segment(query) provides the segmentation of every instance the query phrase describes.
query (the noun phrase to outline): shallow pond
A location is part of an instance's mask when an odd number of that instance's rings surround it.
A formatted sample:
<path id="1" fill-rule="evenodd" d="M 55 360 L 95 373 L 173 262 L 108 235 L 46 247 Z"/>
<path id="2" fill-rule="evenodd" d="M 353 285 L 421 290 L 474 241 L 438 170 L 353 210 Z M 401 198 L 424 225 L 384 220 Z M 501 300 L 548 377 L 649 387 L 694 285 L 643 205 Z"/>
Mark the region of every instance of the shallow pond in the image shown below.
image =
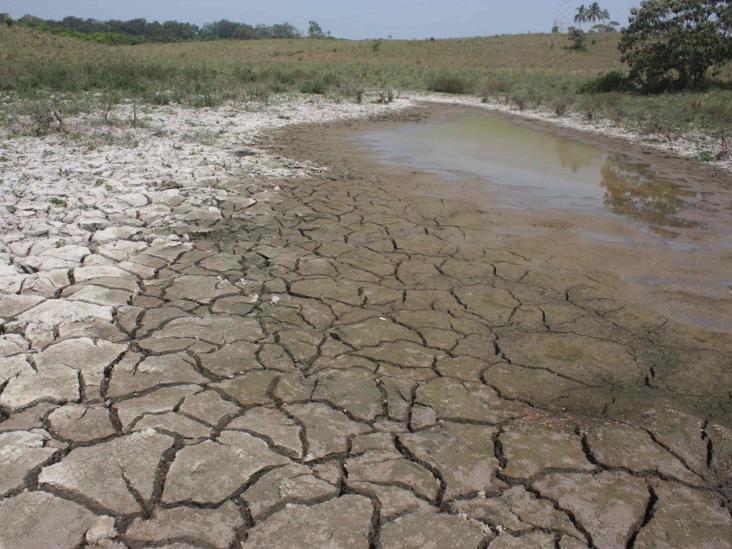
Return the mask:
<path id="1" fill-rule="evenodd" d="M 644 156 L 627 147 L 595 145 L 561 135 L 555 130 L 538 127 L 487 112 L 459 110 L 420 121 L 378 126 L 360 132 L 354 137 L 378 163 L 440 175 L 417 188 L 417 193 L 469 202 L 479 207 L 505 209 L 517 215 L 495 216 L 494 232 L 510 237 L 543 239 L 548 247 L 557 242 L 556 253 L 566 258 L 577 253 L 597 267 L 614 272 L 633 285 L 638 297 L 671 318 L 712 330 L 732 333 L 732 287 L 729 274 L 732 257 L 732 187 L 729 176 L 713 177 L 691 164 L 667 162 L 659 155 Z"/>
<path id="2" fill-rule="evenodd" d="M 699 203 L 705 202 L 706 197 L 686 189 L 680 183 L 654 176 L 645 164 L 629 162 L 618 155 L 609 153 L 596 146 L 559 136 L 550 132 L 526 127 L 496 115 L 472 113 L 364 132 L 358 137 L 374 150 L 379 160 L 407 165 L 416 169 L 437 172 L 450 181 L 467 177 L 479 177 L 497 193 L 499 205 L 520 208 L 542 207 L 579 209 L 591 212 L 607 212 L 631 217 L 649 224 L 671 227 L 692 227 L 697 225 Z"/>

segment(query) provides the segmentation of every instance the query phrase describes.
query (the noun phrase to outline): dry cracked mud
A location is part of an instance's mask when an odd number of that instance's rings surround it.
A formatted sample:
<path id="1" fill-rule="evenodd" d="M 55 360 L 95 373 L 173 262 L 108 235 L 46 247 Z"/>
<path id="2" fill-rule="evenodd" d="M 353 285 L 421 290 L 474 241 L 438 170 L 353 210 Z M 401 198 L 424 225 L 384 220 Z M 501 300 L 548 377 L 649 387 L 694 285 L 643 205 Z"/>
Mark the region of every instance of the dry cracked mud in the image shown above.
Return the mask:
<path id="1" fill-rule="evenodd" d="M 493 235 L 499 219 L 471 205 L 413 193 L 420 175 L 383 169 L 350 154 L 341 129 L 305 126 L 272 136 L 263 147 L 325 164 L 330 171 L 307 178 L 285 178 L 273 184 L 244 177 L 203 206 L 187 188 L 110 199 L 85 225 L 84 243 L 56 246 L 44 239 L 9 243 L 14 259 L 2 272 L 0 383 L 0 548 L 274 547 L 501 548 L 732 547 L 732 409 L 732 337 L 679 325 L 626 298 L 616 278 L 578 265 L 548 266 L 545 251 L 504 245 Z M 163 228 L 157 222 L 162 215 L 174 220 Z"/>

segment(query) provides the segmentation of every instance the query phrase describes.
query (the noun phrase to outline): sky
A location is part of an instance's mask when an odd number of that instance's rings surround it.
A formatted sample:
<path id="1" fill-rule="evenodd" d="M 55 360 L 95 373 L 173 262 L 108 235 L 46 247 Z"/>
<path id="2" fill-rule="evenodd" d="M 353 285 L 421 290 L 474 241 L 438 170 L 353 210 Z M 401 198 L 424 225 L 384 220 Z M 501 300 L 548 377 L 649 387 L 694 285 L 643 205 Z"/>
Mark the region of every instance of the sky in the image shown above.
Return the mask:
<path id="1" fill-rule="evenodd" d="M 141 17 L 151 20 L 175 20 L 201 24 L 223 18 L 252 24 L 288 22 L 303 30 L 307 29 L 309 19 L 318 21 L 325 30 L 330 30 L 335 36 L 353 39 L 386 37 L 401 38 L 439 38 L 549 31 L 558 11 L 558 4 L 563 3 L 572 6 L 582 3 L 565 0 L 256 0 L 0 0 L 0 12 L 6 12 L 15 18 L 29 13 L 43 18 L 59 19 L 69 15 L 85 18 L 108 19 L 129 19 Z M 600 3 L 603 8 L 608 9 L 613 19 L 624 25 L 627 21 L 630 8 L 639 4 L 639 0 L 605 0 Z"/>

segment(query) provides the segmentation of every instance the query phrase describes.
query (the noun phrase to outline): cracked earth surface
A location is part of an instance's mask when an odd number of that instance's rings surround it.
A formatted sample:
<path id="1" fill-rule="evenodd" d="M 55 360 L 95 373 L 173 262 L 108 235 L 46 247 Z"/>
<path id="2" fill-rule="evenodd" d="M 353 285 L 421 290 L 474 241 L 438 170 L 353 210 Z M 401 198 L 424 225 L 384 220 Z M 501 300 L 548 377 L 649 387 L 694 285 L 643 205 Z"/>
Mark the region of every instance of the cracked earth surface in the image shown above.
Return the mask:
<path id="1" fill-rule="evenodd" d="M 271 137 L 269 145 L 294 157 L 318 158 L 329 171 L 270 183 L 242 177 L 226 191 L 201 202 L 194 187 L 110 197 L 75 243 L 55 246 L 42 236 L 10 242 L 0 309 L 4 324 L 0 353 L 0 547 L 335 547 L 560 547 L 732 547 L 730 409 L 732 338 L 679 325 L 625 299 L 611 275 L 545 268 L 540 253 L 492 244 L 490 216 L 466 205 L 412 194 L 403 182 L 348 158 L 336 137 L 322 128 L 302 127 Z"/>

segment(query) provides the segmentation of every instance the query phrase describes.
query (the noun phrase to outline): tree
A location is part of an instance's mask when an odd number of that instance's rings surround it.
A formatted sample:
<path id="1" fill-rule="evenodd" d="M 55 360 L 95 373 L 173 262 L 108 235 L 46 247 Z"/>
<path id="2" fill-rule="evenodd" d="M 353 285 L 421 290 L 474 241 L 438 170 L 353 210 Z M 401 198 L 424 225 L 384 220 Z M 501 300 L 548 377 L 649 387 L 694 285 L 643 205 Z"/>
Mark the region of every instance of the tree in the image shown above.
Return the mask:
<path id="1" fill-rule="evenodd" d="M 618 22 L 612 21 L 608 23 L 601 23 L 593 26 L 591 31 L 596 32 L 601 32 L 608 33 L 617 32 L 618 28 L 620 25 Z"/>
<path id="2" fill-rule="evenodd" d="M 290 24 L 285 22 L 286 23 L 272 25 L 271 29 L 272 37 L 275 38 L 300 38 L 302 35 L 300 31 L 297 28 Z"/>
<path id="3" fill-rule="evenodd" d="M 631 9 L 630 25 L 624 31 L 619 46 L 622 61 L 630 66 L 630 79 L 648 91 L 658 91 L 671 88 L 691 89 L 698 88 L 703 84 L 709 69 L 719 67 L 732 57 L 732 6 L 728 0 L 645 0 L 640 7 Z"/>
<path id="4" fill-rule="evenodd" d="M 588 11 L 584 4 L 581 4 L 577 9 L 576 14 L 574 18 L 574 22 L 581 25 L 587 21 L 587 17 Z"/>
<path id="5" fill-rule="evenodd" d="M 585 21 L 590 23 L 603 22 L 610 18 L 608 10 L 603 10 L 597 2 L 593 2 L 586 10 Z"/>
<path id="6" fill-rule="evenodd" d="M 233 38 L 239 26 L 237 23 L 223 19 L 221 20 L 207 25 L 209 32 L 215 36 L 213 37 L 226 39 Z"/>
<path id="7" fill-rule="evenodd" d="M 5 13 L 0 13 L 0 25 L 4 24 L 4 25 L 8 26 L 12 26 L 13 24 L 13 20 L 11 16 L 9 14 Z"/>
<path id="8" fill-rule="evenodd" d="M 598 2 L 594 2 L 587 7 L 583 4 L 578 7 L 573 21 L 581 27 L 583 23 L 596 23 L 598 22 L 603 23 L 611 18 L 608 11 L 601 8 Z"/>
<path id="9" fill-rule="evenodd" d="M 309 25 L 308 36 L 309 38 L 320 39 L 325 38 L 325 34 L 322 28 L 318 22 L 314 21 L 309 21 Z"/>
<path id="10" fill-rule="evenodd" d="M 256 38 L 256 33 L 255 28 L 247 24 L 240 24 L 234 35 L 234 39 L 247 40 L 251 40 Z"/>

